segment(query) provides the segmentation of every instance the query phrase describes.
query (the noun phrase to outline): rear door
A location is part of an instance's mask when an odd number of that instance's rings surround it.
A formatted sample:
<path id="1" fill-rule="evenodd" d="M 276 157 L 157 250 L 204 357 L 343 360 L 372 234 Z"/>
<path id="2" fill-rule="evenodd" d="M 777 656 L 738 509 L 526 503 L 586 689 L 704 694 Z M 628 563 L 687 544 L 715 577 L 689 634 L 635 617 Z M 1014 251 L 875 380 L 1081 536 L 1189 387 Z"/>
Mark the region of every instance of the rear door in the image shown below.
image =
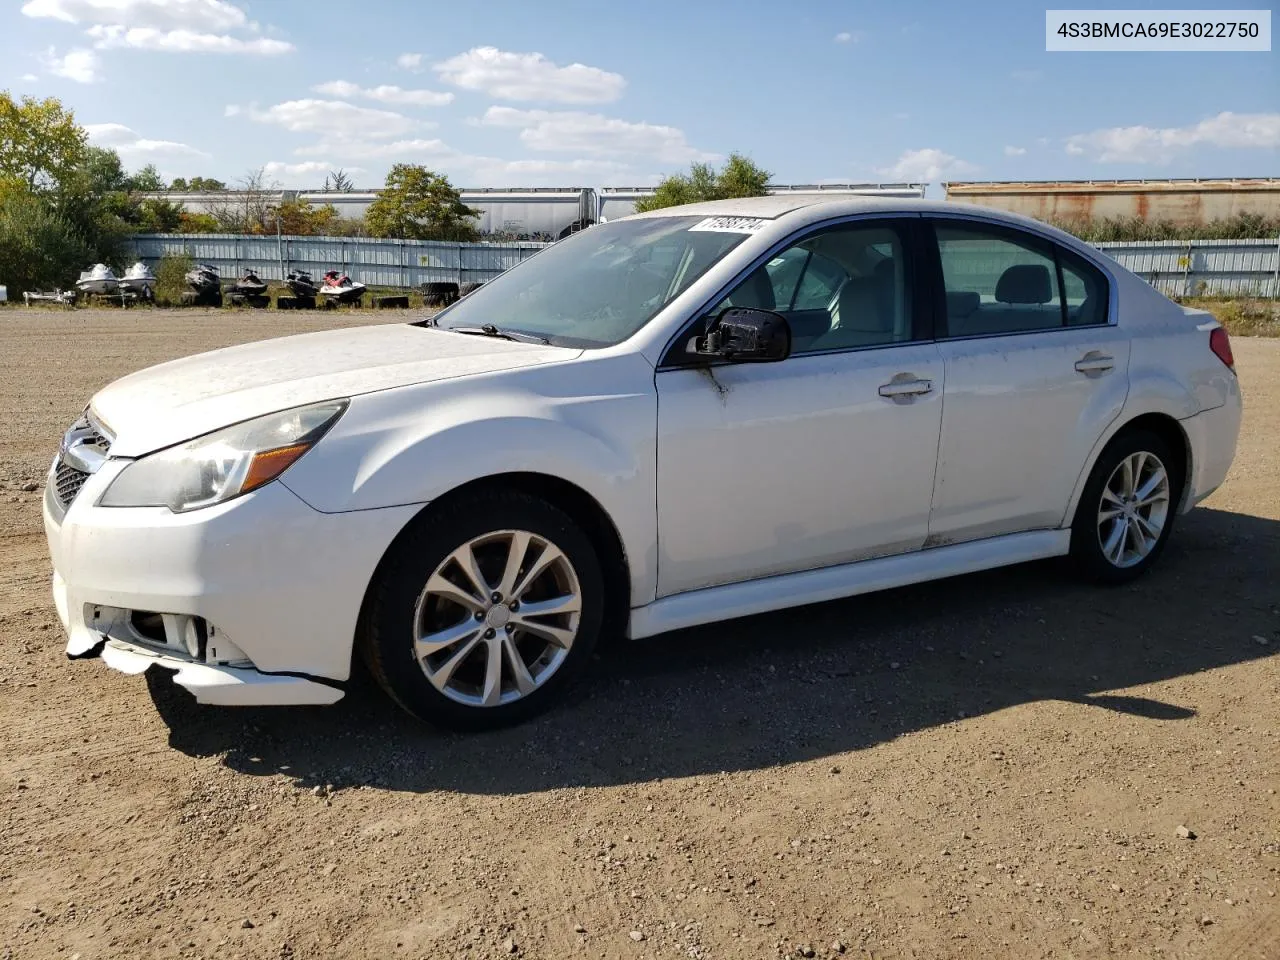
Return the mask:
<path id="1" fill-rule="evenodd" d="M 1098 438 L 1121 411 L 1127 393 L 1128 341 L 1109 315 L 1110 288 L 1103 272 L 1066 249 L 1033 234 L 977 220 L 938 217 L 931 220 L 936 244 L 935 275 L 941 283 L 939 345 L 945 368 L 944 409 L 929 533 L 930 546 L 1062 525 L 1075 482 Z"/>

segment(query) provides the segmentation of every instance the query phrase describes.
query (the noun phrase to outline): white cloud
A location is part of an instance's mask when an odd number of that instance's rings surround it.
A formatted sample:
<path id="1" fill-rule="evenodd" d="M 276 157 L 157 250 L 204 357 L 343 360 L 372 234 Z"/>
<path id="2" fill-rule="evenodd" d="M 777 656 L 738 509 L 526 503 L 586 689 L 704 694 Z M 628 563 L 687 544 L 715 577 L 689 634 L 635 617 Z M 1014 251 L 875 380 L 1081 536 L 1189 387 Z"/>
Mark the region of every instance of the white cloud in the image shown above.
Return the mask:
<path id="1" fill-rule="evenodd" d="M 271 161 L 264 165 L 263 170 L 266 177 L 279 181 L 288 186 L 320 186 L 332 171 L 336 170 L 339 165 L 326 161 L 304 161 L 295 163 Z M 364 168 L 347 166 L 343 171 L 349 175 L 365 172 Z"/>
<path id="2" fill-rule="evenodd" d="M 27 74 L 23 74 L 20 78 L 21 81 L 30 83 L 38 80 L 37 76 L 28 72 Z"/>
<path id="3" fill-rule="evenodd" d="M 328 141 L 345 141 L 366 138 L 389 138 L 401 136 L 415 130 L 433 126 L 433 124 L 415 120 L 395 112 L 358 106 L 339 100 L 301 99 L 279 103 L 262 110 L 251 104 L 248 115 L 256 122 L 275 125 L 295 133 L 319 133 Z"/>
<path id="4" fill-rule="evenodd" d="M 200 30 L 223 31 L 242 28 L 248 24 L 247 16 L 241 8 L 224 0 L 28 0 L 21 9 L 22 13 L 32 18 L 50 18 L 73 24 L 125 24 L 162 30 Z"/>
<path id="5" fill-rule="evenodd" d="M 924 148 L 905 151 L 892 166 L 878 169 L 878 173 L 894 180 L 916 182 L 931 182 L 958 175 L 965 175 L 976 171 L 975 166 L 937 148 Z"/>
<path id="6" fill-rule="evenodd" d="M 223 115 L 226 117 L 233 117 L 237 116 L 241 113 L 241 109 L 240 105 L 230 104 L 225 106 Z"/>
<path id="7" fill-rule="evenodd" d="M 1011 157 L 1024 156 L 1027 151 L 1025 147 L 1006 145 L 1003 149 L 1004 155 Z"/>
<path id="8" fill-rule="evenodd" d="M 833 41 L 840 44 L 855 43 L 860 42 L 863 38 L 865 34 L 861 31 L 841 31 L 833 36 Z"/>
<path id="9" fill-rule="evenodd" d="M 29 17 L 51 19 L 85 27 L 85 34 L 93 39 L 96 49 L 126 49 L 189 53 L 232 53 L 274 55 L 295 50 L 291 43 L 262 36 L 258 22 L 250 20 L 242 7 L 226 0 L 29 0 L 20 9 Z"/>
<path id="10" fill-rule="evenodd" d="M 560 67 L 539 53 L 516 53 L 485 46 L 475 48 L 434 65 L 435 69 L 445 82 L 465 89 L 482 91 L 500 99 L 520 101 L 549 101 L 567 103 L 597 103 L 617 100 L 627 84 L 622 75 L 578 63 Z"/>
<path id="11" fill-rule="evenodd" d="M 491 105 L 479 122 L 484 125 L 520 129 L 520 141 L 530 149 L 602 156 L 643 156 L 667 163 L 717 160 L 719 155 L 695 149 L 687 141 L 683 131 L 674 127 L 631 122 L 596 114 L 574 111 L 523 110 Z"/>
<path id="12" fill-rule="evenodd" d="M 80 48 L 71 50 L 64 57 L 57 57 L 55 48 L 50 47 L 46 56 L 42 59 L 48 74 L 86 84 L 95 82 L 101 78 L 97 71 L 99 63 L 97 55 L 91 50 Z"/>
<path id="13" fill-rule="evenodd" d="M 371 142 L 367 140 L 353 139 L 348 140 L 327 138 L 318 143 L 297 148 L 294 153 L 301 156 L 334 155 L 344 158 L 363 159 L 392 158 L 396 160 L 406 160 L 443 155 L 452 155 L 457 152 L 438 139 L 411 138 L 385 142 Z"/>
<path id="14" fill-rule="evenodd" d="M 392 85 L 382 85 L 370 88 L 361 88 L 357 84 L 342 80 L 335 80 L 313 86 L 312 90 L 318 93 L 345 98 L 353 98 L 358 97 L 391 104 L 419 106 L 439 106 L 451 103 L 454 99 L 454 94 L 450 92 L 441 92 L 422 89 L 406 89 Z"/>
<path id="15" fill-rule="evenodd" d="M 1180 153 L 1199 145 L 1230 149 L 1280 149 L 1280 113 L 1241 114 L 1223 112 L 1192 125 L 1182 127 L 1154 128 L 1140 125 L 1099 129 L 1088 133 L 1072 135 L 1066 139 L 1066 151 L 1073 155 L 1089 155 L 1100 162 L 1167 163 Z"/>
<path id="16" fill-rule="evenodd" d="M 97 146 L 114 149 L 126 163 L 162 162 L 166 160 L 209 156 L 202 151 L 180 142 L 144 138 L 131 128 L 119 123 L 85 124 L 85 129 L 90 141 Z"/>
<path id="17" fill-rule="evenodd" d="M 400 68 L 414 72 L 418 72 L 421 68 L 423 57 L 422 53 L 402 53 L 397 58 L 396 63 Z"/>
<path id="18" fill-rule="evenodd" d="M 150 27 L 128 27 L 121 25 L 94 25 L 85 32 L 94 39 L 97 49 L 134 49 L 165 52 L 194 53 L 240 53 L 264 55 L 276 55 L 294 51 L 294 45 L 285 41 L 261 37 L 246 39 L 228 35 L 201 33 L 185 29 L 167 31 Z"/>

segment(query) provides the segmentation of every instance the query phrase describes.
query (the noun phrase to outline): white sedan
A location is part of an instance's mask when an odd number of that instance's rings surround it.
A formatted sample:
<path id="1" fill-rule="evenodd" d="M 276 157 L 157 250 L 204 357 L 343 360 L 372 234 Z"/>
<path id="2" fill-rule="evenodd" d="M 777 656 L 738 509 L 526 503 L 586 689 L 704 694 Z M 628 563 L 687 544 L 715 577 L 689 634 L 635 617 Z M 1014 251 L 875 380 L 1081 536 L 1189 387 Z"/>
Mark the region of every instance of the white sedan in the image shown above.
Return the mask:
<path id="1" fill-rule="evenodd" d="M 787 195 L 674 208 L 599 225 L 552 246 L 427 321 L 316 333 L 234 347 L 142 370 L 101 390 L 66 435 L 49 477 L 44 508 L 56 601 L 72 657 L 98 657 L 128 673 L 164 667 L 202 703 L 313 704 L 339 700 L 358 654 L 391 698 L 419 717 L 460 729 L 505 725 L 547 707 L 584 668 L 599 638 L 616 632 L 637 639 L 684 627 L 1036 559 L 1068 555 L 1083 575 L 1110 584 L 1147 571 L 1165 546 L 1176 518 L 1221 485 L 1234 455 L 1242 407 L 1227 334 L 1209 314 L 1179 307 L 1090 246 L 1033 220 L 955 204 L 867 199 L 820 202 Z"/>

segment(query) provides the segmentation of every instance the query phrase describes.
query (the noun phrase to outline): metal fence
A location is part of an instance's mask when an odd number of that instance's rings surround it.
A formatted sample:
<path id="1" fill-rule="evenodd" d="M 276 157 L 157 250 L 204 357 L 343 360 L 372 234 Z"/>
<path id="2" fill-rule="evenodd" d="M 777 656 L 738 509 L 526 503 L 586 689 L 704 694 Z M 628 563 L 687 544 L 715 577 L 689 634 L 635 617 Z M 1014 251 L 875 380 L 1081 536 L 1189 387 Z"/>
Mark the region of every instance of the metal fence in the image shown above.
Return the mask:
<path id="1" fill-rule="evenodd" d="M 136 235 L 132 239 L 134 256 L 154 267 L 164 255 L 188 255 L 196 262 L 215 265 L 224 278 L 238 277 L 248 268 L 265 280 L 283 280 L 290 271 L 299 269 L 311 272 L 317 278 L 327 270 L 338 270 L 370 286 L 413 288 L 427 282 L 476 282 L 491 279 L 548 245 L 536 242 L 472 243 L 332 237 L 266 236 L 223 234 Z"/>
<path id="2" fill-rule="evenodd" d="M 330 268 L 346 272 L 355 280 L 377 286 L 412 288 L 426 282 L 450 281 L 461 283 L 491 279 L 548 244 L 534 242 L 472 243 L 328 237 L 287 237 L 207 234 L 139 235 L 132 238 L 135 256 L 153 266 L 165 254 L 187 254 L 197 262 L 214 264 L 225 277 L 239 276 L 246 267 L 264 279 L 281 281 L 290 270 L 305 269 L 317 276 Z M 1169 296 L 1201 296 L 1206 295 L 1280 297 L 1280 239 L 1264 239 L 1121 242 L 1103 242 L 1094 245 Z"/>
<path id="3" fill-rule="evenodd" d="M 1210 295 L 1229 296 L 1280 297 L 1280 237 L 1265 239 L 1118 242 L 1102 242 L 1094 245 L 1168 296 L 1188 297 Z"/>

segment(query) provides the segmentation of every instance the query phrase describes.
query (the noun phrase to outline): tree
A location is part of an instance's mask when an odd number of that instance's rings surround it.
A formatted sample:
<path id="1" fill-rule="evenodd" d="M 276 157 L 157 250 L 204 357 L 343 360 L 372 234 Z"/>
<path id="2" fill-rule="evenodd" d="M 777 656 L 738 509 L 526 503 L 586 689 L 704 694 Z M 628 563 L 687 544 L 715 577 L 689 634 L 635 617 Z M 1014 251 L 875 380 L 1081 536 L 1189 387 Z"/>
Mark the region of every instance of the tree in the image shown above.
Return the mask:
<path id="1" fill-rule="evenodd" d="M 337 192 L 348 193 L 354 191 L 354 183 L 349 175 L 341 168 L 327 175 L 324 183 L 323 190 L 330 192 Z"/>
<path id="2" fill-rule="evenodd" d="M 179 177 L 174 179 L 168 188 L 173 191 L 210 192 L 222 191 L 226 189 L 225 183 L 215 179 L 196 176 L 189 179 Z"/>
<path id="3" fill-rule="evenodd" d="M 675 174 L 661 182 L 653 195 L 641 198 L 636 204 L 636 212 L 645 212 L 678 205 L 703 201 L 766 195 L 771 173 L 762 169 L 744 155 L 732 153 L 722 170 L 717 171 L 709 164 L 693 163 L 688 174 Z"/>
<path id="4" fill-rule="evenodd" d="M 23 185 L 0 192 L 0 283 L 17 292 L 69 286 L 90 260 L 93 253 L 71 223 L 53 210 L 49 204 Z"/>
<path id="5" fill-rule="evenodd" d="M 419 165 L 395 164 L 387 175 L 384 187 L 366 213 L 366 222 L 371 236 L 431 240 L 472 241 L 478 237 L 477 226 L 472 221 L 480 216 L 480 212 L 463 204 L 459 193 L 444 175 L 435 173 Z"/>
<path id="6" fill-rule="evenodd" d="M 40 100 L 27 96 L 17 103 L 7 91 L 0 91 L 0 179 L 12 180 L 22 184 L 31 192 L 53 188 L 62 182 L 83 162 L 87 148 L 87 134 L 75 121 L 73 113 L 65 109 L 56 97 Z"/>
<path id="7" fill-rule="evenodd" d="M 239 180 L 235 191 L 207 202 L 208 211 L 218 222 L 222 233 L 276 233 L 276 226 L 273 212 L 276 205 L 273 198 L 279 187 L 277 183 L 266 180 L 265 169 L 261 167 L 249 171 Z M 207 181 L 197 178 L 202 184 L 215 181 Z"/>
<path id="8" fill-rule="evenodd" d="M 338 213 L 332 205 L 327 204 L 318 208 L 296 198 L 284 201 L 271 209 L 270 215 L 273 223 L 278 219 L 280 232 L 287 235 L 305 236 L 310 235 L 325 235 L 329 233 L 331 225 L 338 219 Z"/>
<path id="9" fill-rule="evenodd" d="M 136 226 L 139 233 L 170 233 L 178 231 L 182 226 L 183 208 L 179 205 L 159 198 L 146 198 L 139 203 Z"/>
<path id="10" fill-rule="evenodd" d="M 159 174 L 154 164 L 148 164 L 129 177 L 129 188 L 134 191 L 145 192 L 158 192 L 166 189 L 166 184 Z"/>
<path id="11" fill-rule="evenodd" d="M 178 233 L 216 233 L 220 231 L 220 227 L 216 218 L 209 214 L 196 212 L 188 212 L 184 210 L 180 213 Z"/>

